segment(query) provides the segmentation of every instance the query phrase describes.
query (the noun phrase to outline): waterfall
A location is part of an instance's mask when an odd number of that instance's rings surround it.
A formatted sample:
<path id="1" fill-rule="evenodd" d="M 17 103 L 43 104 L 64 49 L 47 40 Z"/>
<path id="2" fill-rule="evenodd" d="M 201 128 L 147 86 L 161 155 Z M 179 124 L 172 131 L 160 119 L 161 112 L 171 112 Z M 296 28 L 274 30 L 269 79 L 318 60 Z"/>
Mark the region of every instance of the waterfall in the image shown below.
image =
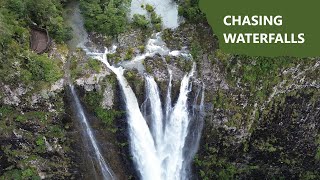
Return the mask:
<path id="1" fill-rule="evenodd" d="M 172 72 L 169 68 L 168 72 L 169 74 L 169 81 L 167 91 L 166 101 L 166 105 L 165 108 L 166 106 L 165 114 L 166 112 L 165 118 L 168 119 L 172 109 L 171 95 L 172 85 Z"/>
<path id="2" fill-rule="evenodd" d="M 69 85 L 71 93 L 75 102 L 75 106 L 77 110 L 76 114 L 79 120 L 80 120 L 81 126 L 86 136 L 84 137 L 88 137 L 90 144 L 94 151 L 95 158 L 98 164 L 102 175 L 104 180 L 111 180 L 115 179 L 112 171 L 108 166 L 103 157 L 101 153 L 96 140 L 93 133 L 83 109 L 79 99 L 74 89 L 74 87 L 73 85 Z"/>
<path id="3" fill-rule="evenodd" d="M 182 179 L 183 163 L 184 160 L 183 155 L 183 150 L 188 131 L 189 121 L 190 123 L 188 108 L 188 93 L 190 92 L 189 81 L 192 76 L 194 72 L 195 66 L 194 66 L 190 73 L 184 76 L 181 82 L 180 91 L 179 97 L 170 114 L 169 119 L 166 119 L 166 125 L 163 139 L 164 138 L 161 152 L 161 156 L 163 163 L 164 179 L 173 179 L 178 180 Z"/>
<path id="4" fill-rule="evenodd" d="M 106 50 L 103 55 L 94 54 L 93 57 L 104 63 L 109 69 L 115 73 L 123 93 L 125 102 L 129 129 L 130 143 L 130 147 L 134 162 L 138 171 L 141 175 L 141 179 L 148 180 L 172 180 L 189 179 L 186 175 L 187 169 L 185 157 L 194 156 L 193 152 L 186 156 L 185 149 L 190 147 L 185 146 L 187 137 L 189 133 L 190 123 L 193 119 L 192 117 L 193 113 L 189 113 L 188 96 L 191 90 L 190 78 L 194 75 L 195 69 L 195 64 L 190 72 L 185 75 L 181 81 L 180 92 L 177 101 L 172 108 L 171 102 L 172 76 L 171 70 L 168 70 L 169 74 L 169 79 L 166 98 L 166 102 L 163 110 L 158 86 L 153 77 L 149 75 L 145 75 L 146 89 L 146 99 L 140 108 L 135 94 L 124 76 L 125 69 L 122 67 L 111 66 L 107 60 L 107 53 L 113 53 Z M 150 119 L 147 120 L 147 114 Z"/>
<path id="5" fill-rule="evenodd" d="M 162 141 L 163 127 L 163 115 L 160 98 L 160 94 L 158 88 L 158 87 L 153 77 L 149 76 L 146 76 L 146 81 L 147 87 L 146 85 L 147 93 L 147 97 L 150 103 L 151 113 L 151 120 L 152 118 L 151 125 L 151 130 L 156 146 L 158 147 L 160 146 Z"/>

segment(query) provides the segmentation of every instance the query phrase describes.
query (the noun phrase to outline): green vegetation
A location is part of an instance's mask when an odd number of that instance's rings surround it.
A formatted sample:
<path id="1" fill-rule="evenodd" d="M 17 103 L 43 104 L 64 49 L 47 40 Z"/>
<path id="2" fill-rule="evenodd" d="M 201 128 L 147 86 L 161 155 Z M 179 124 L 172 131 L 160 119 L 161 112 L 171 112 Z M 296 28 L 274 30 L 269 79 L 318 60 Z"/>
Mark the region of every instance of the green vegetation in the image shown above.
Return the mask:
<path id="1" fill-rule="evenodd" d="M 95 109 L 95 112 L 98 118 L 102 120 L 106 125 L 110 127 L 110 126 L 114 125 L 114 120 L 120 116 L 124 115 L 123 114 L 123 112 L 117 111 L 113 109 L 107 110 L 109 109 L 104 109 L 100 107 L 99 107 Z"/>
<path id="2" fill-rule="evenodd" d="M 135 14 L 133 16 L 133 25 L 136 27 L 140 28 L 147 31 L 148 27 L 152 27 L 157 31 L 161 31 L 162 25 L 162 20 L 160 16 L 158 16 L 154 10 L 154 8 L 152 5 L 148 4 L 145 7 L 146 11 L 148 12 L 147 17 L 145 15 Z M 151 25 L 153 26 L 150 26 Z"/>
<path id="3" fill-rule="evenodd" d="M 154 7 L 152 5 L 148 4 L 146 4 L 145 9 L 150 13 L 154 12 Z"/>
<path id="4" fill-rule="evenodd" d="M 134 14 L 133 19 L 133 23 L 134 25 L 143 29 L 146 29 L 148 27 L 149 23 L 149 22 L 144 15 L 136 14 Z"/>
<path id="5" fill-rule="evenodd" d="M 189 22 L 197 23 L 201 22 L 205 20 L 205 16 L 204 13 L 202 13 L 198 5 L 199 5 L 199 0 L 186 0 L 179 4 L 179 10 L 178 8 L 179 15 L 180 15 L 186 18 L 186 20 L 191 21 Z"/>
<path id="6" fill-rule="evenodd" d="M 3 4 L 4 6 L 4 11 L 8 10 L 6 16 L 9 14 L 16 17 L 15 18 L 21 27 L 26 27 L 33 22 L 39 26 L 47 29 L 52 37 L 58 42 L 62 42 L 71 39 L 71 28 L 66 26 L 62 17 L 62 13 L 63 7 L 65 0 L 43 0 L 39 1 L 35 0 L 4 0 Z"/>
<path id="7" fill-rule="evenodd" d="M 37 81 L 43 81 L 51 83 L 56 81 L 62 77 L 62 72 L 61 70 L 55 62 L 50 59 L 45 55 L 33 55 L 35 54 L 31 55 L 27 61 L 26 65 L 28 70 L 32 75 L 31 76 L 32 80 Z M 27 71 L 27 70 L 25 70 L 25 74 Z"/>
<path id="8" fill-rule="evenodd" d="M 0 24 L 1 28 L 0 33 L 1 33 L 0 42 L 0 78 L 2 82 L 13 84 L 21 83 L 28 84 L 38 82 L 37 84 L 42 84 L 51 83 L 62 77 L 62 72 L 60 69 L 56 60 L 48 58 L 47 55 L 37 55 L 29 50 L 29 26 L 32 22 L 36 22 L 40 26 L 48 29 L 49 33 L 56 41 L 61 42 L 69 39 L 69 32 L 67 32 L 68 28 L 64 26 L 62 16 L 61 18 L 62 10 L 62 2 L 46 0 L 41 2 L 32 0 L 22 1 L 4 0 L 6 1 L 1 1 L 0 12 Z"/>
<path id="9" fill-rule="evenodd" d="M 22 180 L 29 179 L 36 180 L 40 180 L 41 178 L 39 177 L 35 168 L 28 168 L 23 170 L 17 169 L 13 169 L 4 173 L 0 178 L 0 180 L 9 180 L 7 179 Z"/>
<path id="10" fill-rule="evenodd" d="M 3 140 L 0 149 L 2 161 L 1 164 L 3 172 L 0 175 L 0 180 L 15 179 L 40 179 L 40 178 L 36 169 L 37 165 L 33 162 L 39 162 L 39 164 L 43 164 L 43 170 L 48 171 L 48 175 L 59 175 L 60 178 L 63 173 L 61 163 L 68 163 L 69 159 L 64 157 L 63 159 L 59 154 L 55 155 L 51 154 L 50 156 L 57 160 L 48 159 L 44 159 L 43 156 L 47 156 L 47 149 L 45 139 L 52 145 L 55 141 L 59 142 L 59 146 L 67 153 L 68 153 L 66 138 L 66 133 L 61 122 L 56 119 L 58 116 L 54 113 L 39 110 L 33 110 L 29 109 L 27 112 L 21 113 L 19 108 L 13 108 L 9 106 L 0 106 L 0 135 Z M 62 98 L 57 98 L 56 101 L 51 102 L 53 106 L 57 106 L 62 100 Z M 49 171 L 54 168 L 58 170 L 55 172 Z M 11 136 L 7 135 L 14 133 L 16 134 Z"/>
<path id="11" fill-rule="evenodd" d="M 85 21 L 85 26 L 88 31 L 91 31 L 114 37 L 121 33 L 125 31 L 127 24 L 127 14 L 129 2 L 128 0 L 80 0 L 80 5 Z"/>
<path id="12" fill-rule="evenodd" d="M 98 73 L 101 71 L 101 62 L 100 62 L 97 60 L 90 58 L 87 63 L 88 63 L 88 66 L 92 69 Z"/>
<path id="13" fill-rule="evenodd" d="M 94 91 L 96 92 L 89 92 L 85 94 L 84 101 L 85 101 L 88 108 L 95 113 L 96 117 L 97 117 L 109 128 L 107 129 L 113 130 L 114 122 L 115 119 L 123 115 L 123 112 L 112 109 L 103 109 L 101 106 L 101 102 L 103 98 L 103 96 L 101 93 Z"/>
<path id="14" fill-rule="evenodd" d="M 125 58 L 125 60 L 131 60 L 133 57 L 134 49 L 133 48 L 129 48 L 127 51 Z"/>
<path id="15" fill-rule="evenodd" d="M 162 20 L 160 16 L 158 16 L 154 10 L 154 7 L 152 5 L 148 4 L 147 4 L 145 9 L 146 9 L 150 16 L 151 24 L 153 24 L 154 29 L 157 31 L 161 31 L 162 25 Z"/>

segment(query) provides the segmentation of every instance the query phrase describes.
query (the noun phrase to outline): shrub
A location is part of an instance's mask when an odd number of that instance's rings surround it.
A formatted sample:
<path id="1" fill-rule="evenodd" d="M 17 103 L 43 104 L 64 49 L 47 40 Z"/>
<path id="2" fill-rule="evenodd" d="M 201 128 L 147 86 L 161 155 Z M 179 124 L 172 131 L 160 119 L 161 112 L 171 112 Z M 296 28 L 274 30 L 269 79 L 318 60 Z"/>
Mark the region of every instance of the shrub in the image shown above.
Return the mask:
<path id="1" fill-rule="evenodd" d="M 160 16 L 159 16 L 154 12 L 152 12 L 151 15 L 151 23 L 154 24 L 162 23 L 162 20 Z"/>
<path id="2" fill-rule="evenodd" d="M 96 108 L 95 112 L 98 118 L 102 120 L 107 126 L 111 126 L 113 123 L 114 119 L 115 119 L 123 114 L 122 112 L 114 110 L 107 110 L 100 107 L 99 107 L 97 108 Z"/>
<path id="3" fill-rule="evenodd" d="M 154 25 L 155 30 L 160 32 L 162 28 L 162 27 L 161 23 L 158 23 Z"/>
<path id="4" fill-rule="evenodd" d="M 101 70 L 101 63 L 98 61 L 90 58 L 88 61 L 88 64 L 90 68 L 99 73 Z"/>
<path id="5" fill-rule="evenodd" d="M 134 14 L 133 17 L 133 22 L 135 26 L 136 24 L 136 26 L 144 29 L 148 27 L 149 23 L 149 22 L 144 15 L 136 14 Z"/>
<path id="6" fill-rule="evenodd" d="M 178 10 L 179 15 L 184 17 L 185 18 L 189 21 L 192 22 L 196 22 L 203 21 L 205 20 L 205 16 L 201 11 L 198 5 L 199 4 L 199 0 L 187 0 L 183 2 L 185 3 L 180 4 Z"/>
<path id="7" fill-rule="evenodd" d="M 154 7 L 151 5 L 150 4 L 146 4 L 146 7 L 145 8 L 149 13 L 154 12 Z"/>
<path id="8" fill-rule="evenodd" d="M 101 33 L 110 36 L 114 37 L 121 33 L 126 29 L 127 23 L 127 7 L 128 1 L 113 0 L 103 3 L 97 0 L 81 0 L 80 3 L 81 10 L 85 20 L 85 26 L 88 31 L 93 31 Z"/>
<path id="9" fill-rule="evenodd" d="M 28 69 L 31 73 L 32 75 L 32 79 L 36 81 L 43 81 L 51 83 L 56 81 L 62 77 L 63 75 L 60 69 L 56 63 L 45 55 L 39 55 L 41 56 L 36 55 L 32 55 L 29 60 L 27 64 Z"/>

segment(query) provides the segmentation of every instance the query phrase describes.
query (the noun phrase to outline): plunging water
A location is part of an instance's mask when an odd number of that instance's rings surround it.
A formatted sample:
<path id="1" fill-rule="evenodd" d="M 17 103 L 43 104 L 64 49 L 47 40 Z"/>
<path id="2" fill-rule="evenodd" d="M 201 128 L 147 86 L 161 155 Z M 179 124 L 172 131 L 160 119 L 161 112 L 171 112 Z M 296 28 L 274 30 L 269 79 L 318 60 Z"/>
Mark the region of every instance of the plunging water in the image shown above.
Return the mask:
<path id="1" fill-rule="evenodd" d="M 81 105 L 77 95 L 76 94 L 73 86 L 71 84 L 70 86 L 70 90 L 75 102 L 75 104 L 77 111 L 77 116 L 81 123 L 82 128 L 84 131 L 87 138 L 88 136 L 89 142 L 89 143 L 94 152 L 94 157 L 98 164 L 102 175 L 104 180 L 110 180 L 115 179 L 113 173 L 105 161 L 101 153 L 96 140 L 93 133 L 91 128 L 89 124 L 86 116 Z"/>
<path id="2" fill-rule="evenodd" d="M 196 127 L 201 127 L 202 121 L 198 123 L 194 123 L 195 118 L 194 114 L 189 112 L 188 96 L 192 88 L 190 84 L 190 80 L 195 71 L 195 64 L 190 72 L 185 75 L 181 81 L 180 92 L 176 103 L 173 107 L 171 98 L 172 84 L 172 73 L 170 69 L 168 70 L 169 74 L 169 79 L 166 98 L 164 106 L 161 102 L 159 88 L 153 77 L 149 75 L 145 75 L 146 89 L 146 100 L 143 104 L 142 109 L 140 109 L 137 99 L 132 89 L 124 76 L 125 69 L 138 69 L 139 73 L 144 73 L 144 67 L 142 61 L 147 57 L 151 57 L 158 53 L 161 56 L 183 56 L 188 60 L 193 59 L 186 49 L 171 51 L 161 39 L 161 33 L 157 33 L 152 35 L 147 44 L 145 52 L 137 56 L 130 61 L 120 63 L 120 67 L 111 66 L 107 59 L 107 54 L 115 51 L 115 47 L 109 52 L 107 48 L 104 54 L 93 53 L 86 50 L 87 54 L 101 61 L 111 70 L 116 74 L 119 83 L 122 91 L 126 107 L 127 117 L 129 127 L 130 147 L 133 159 L 142 180 L 172 180 L 189 179 L 190 166 L 197 147 L 187 147 L 186 143 L 188 139 L 190 146 L 198 146 L 198 143 L 202 128 L 198 128 L 194 134 L 188 131 L 195 127 L 190 127 L 190 122 L 199 126 Z M 171 0 L 132 0 L 131 7 L 131 15 L 138 13 L 147 13 L 140 6 L 148 4 L 154 5 L 156 11 L 162 18 L 164 23 L 164 27 L 173 28 L 178 27 L 178 18 L 177 5 Z M 201 108 L 204 101 L 201 101 Z"/>
<path id="3" fill-rule="evenodd" d="M 190 79 L 193 75 L 195 71 L 195 64 L 191 71 L 184 76 L 181 82 L 179 97 L 175 105 L 172 107 L 171 103 L 172 75 L 169 69 L 169 73 L 170 76 L 166 99 L 166 103 L 163 110 L 158 86 L 153 77 L 149 75 L 145 75 L 146 85 L 146 104 L 150 110 L 150 118 L 147 124 L 146 118 L 140 109 L 137 99 L 132 89 L 125 78 L 123 74 L 125 70 L 123 67 L 115 67 L 110 65 L 107 59 L 108 49 L 102 56 L 102 57 L 97 54 L 93 56 L 101 61 L 116 74 L 123 93 L 127 111 L 127 115 L 129 127 L 130 141 L 130 146 L 134 161 L 142 179 L 148 180 L 167 179 L 173 180 L 188 179 L 186 171 L 188 166 L 185 163 L 184 156 L 194 156 L 192 155 L 186 155 L 185 144 L 188 133 L 189 124 L 192 119 L 192 115 L 189 114 L 188 107 L 188 95 L 191 90 Z M 148 53 L 153 54 L 156 52 L 149 52 L 150 48 Z M 165 54 L 171 54 L 169 52 Z"/>

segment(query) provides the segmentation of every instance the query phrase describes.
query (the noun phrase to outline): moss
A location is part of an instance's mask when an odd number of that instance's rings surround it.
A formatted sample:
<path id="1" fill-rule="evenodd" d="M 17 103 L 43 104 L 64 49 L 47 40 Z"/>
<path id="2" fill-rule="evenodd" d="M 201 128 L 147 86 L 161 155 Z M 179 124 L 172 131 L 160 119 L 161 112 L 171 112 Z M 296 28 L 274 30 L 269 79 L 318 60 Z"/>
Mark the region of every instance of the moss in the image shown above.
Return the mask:
<path id="1" fill-rule="evenodd" d="M 216 57 L 221 61 L 222 61 L 223 64 L 227 64 L 229 59 L 230 59 L 231 55 L 223 52 L 222 50 L 218 49 L 215 51 L 215 57 Z"/>

